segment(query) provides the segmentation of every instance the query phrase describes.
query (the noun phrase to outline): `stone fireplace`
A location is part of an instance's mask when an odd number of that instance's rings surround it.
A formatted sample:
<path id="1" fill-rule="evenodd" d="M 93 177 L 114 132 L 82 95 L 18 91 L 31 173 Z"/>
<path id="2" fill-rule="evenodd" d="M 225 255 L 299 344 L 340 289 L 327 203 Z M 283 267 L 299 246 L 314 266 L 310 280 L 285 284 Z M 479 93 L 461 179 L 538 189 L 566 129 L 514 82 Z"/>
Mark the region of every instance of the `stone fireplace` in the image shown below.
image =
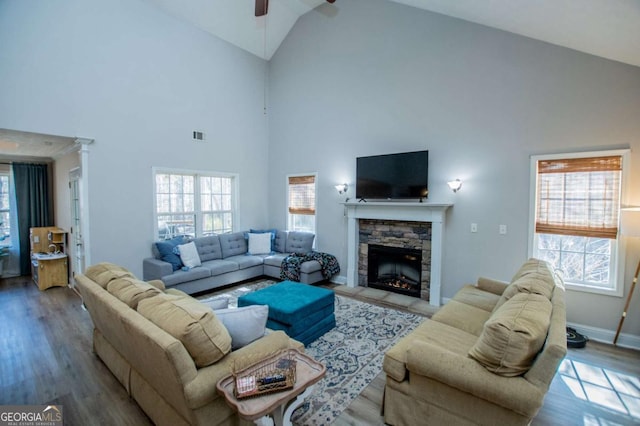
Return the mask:
<path id="1" fill-rule="evenodd" d="M 352 201 L 344 203 L 347 219 L 347 270 L 346 285 L 350 287 L 356 287 L 368 281 L 368 267 L 361 266 L 361 235 L 367 235 L 367 244 L 393 246 L 414 245 L 416 250 L 422 250 L 422 256 L 421 263 L 422 267 L 420 280 L 421 282 L 420 297 L 428 301 L 431 305 L 440 306 L 441 296 L 442 249 L 445 226 L 446 210 L 453 205 L 424 202 L 394 202 L 390 201 L 368 202 L 358 202 Z M 367 226 L 364 218 L 379 222 L 395 224 L 400 221 L 400 227 L 406 227 L 408 223 L 413 224 L 418 223 L 421 230 L 417 232 L 403 232 L 395 230 L 385 236 L 386 241 L 381 243 L 375 240 L 369 241 L 369 235 L 366 231 L 361 234 L 361 226 Z M 418 237 L 414 243 L 404 242 L 400 245 L 396 240 L 401 234 L 422 236 L 422 240 Z M 424 245 L 428 245 L 431 250 L 424 251 Z"/>
<path id="2" fill-rule="evenodd" d="M 429 300 L 430 269 L 431 257 L 431 223 L 425 222 L 395 221 L 387 220 L 359 219 L 359 228 L 358 285 L 371 287 Z"/>

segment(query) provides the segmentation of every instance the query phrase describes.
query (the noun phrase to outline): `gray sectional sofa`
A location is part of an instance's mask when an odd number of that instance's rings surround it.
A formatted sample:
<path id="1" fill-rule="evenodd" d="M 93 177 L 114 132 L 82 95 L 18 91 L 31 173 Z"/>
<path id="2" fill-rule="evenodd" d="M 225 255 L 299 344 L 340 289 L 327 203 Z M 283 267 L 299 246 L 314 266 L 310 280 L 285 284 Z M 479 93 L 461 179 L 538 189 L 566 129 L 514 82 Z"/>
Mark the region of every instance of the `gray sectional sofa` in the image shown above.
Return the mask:
<path id="1" fill-rule="evenodd" d="M 279 280 L 282 261 L 291 253 L 304 254 L 312 251 L 314 233 L 276 230 L 272 245 L 272 251 L 268 254 L 248 255 L 248 244 L 245 232 L 214 235 L 191 239 L 195 243 L 202 265 L 191 268 L 176 268 L 169 262 L 162 260 L 163 256 L 158 249 L 158 243 L 152 244 L 153 257 L 143 259 L 143 279 L 147 281 L 157 279 L 162 280 L 167 288 L 176 288 L 190 294 L 204 291 L 265 275 Z M 312 260 L 304 262 L 300 265 L 300 282 L 311 284 L 324 280 L 319 261 Z"/>

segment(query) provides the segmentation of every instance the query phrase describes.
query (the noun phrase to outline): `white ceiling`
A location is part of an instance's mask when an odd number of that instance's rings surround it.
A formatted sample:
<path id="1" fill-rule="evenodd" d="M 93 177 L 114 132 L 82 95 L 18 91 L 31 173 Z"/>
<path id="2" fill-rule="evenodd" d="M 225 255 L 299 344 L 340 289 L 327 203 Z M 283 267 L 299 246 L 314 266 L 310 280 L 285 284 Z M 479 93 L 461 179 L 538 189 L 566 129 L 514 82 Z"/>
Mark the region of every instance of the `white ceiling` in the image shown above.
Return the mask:
<path id="1" fill-rule="evenodd" d="M 477 23 L 629 64 L 640 66 L 640 0 L 388 0 Z M 147 0 L 168 12 L 226 41 L 265 59 L 271 58 L 300 16 L 326 2 L 323 0 L 270 0 L 268 16 L 257 18 L 253 15 L 255 0 Z M 330 14 L 332 8 L 339 8 L 341 0 L 332 5 L 327 4 L 318 11 Z"/>

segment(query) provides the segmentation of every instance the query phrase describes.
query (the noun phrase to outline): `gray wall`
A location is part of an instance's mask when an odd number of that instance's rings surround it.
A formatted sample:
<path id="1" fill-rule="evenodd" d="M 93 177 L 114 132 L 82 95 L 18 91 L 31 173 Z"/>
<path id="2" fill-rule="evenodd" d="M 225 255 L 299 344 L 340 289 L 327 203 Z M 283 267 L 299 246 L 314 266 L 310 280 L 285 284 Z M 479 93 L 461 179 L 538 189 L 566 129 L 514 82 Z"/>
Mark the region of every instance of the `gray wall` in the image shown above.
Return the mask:
<path id="1" fill-rule="evenodd" d="M 318 249 L 338 254 L 341 264 L 346 266 L 346 222 L 340 201 L 345 201 L 332 186 L 340 182 L 355 183 L 355 159 L 359 156 L 425 149 L 430 151 L 430 201 L 455 203 L 448 215 L 444 248 L 443 297 L 452 297 L 461 286 L 483 276 L 508 280 L 527 257 L 529 202 L 529 155 L 608 148 L 632 148 L 631 164 L 640 165 L 640 69 L 467 22 L 381 0 L 344 0 L 310 13 L 300 19 L 270 63 L 270 95 L 269 131 L 271 163 L 280 165 L 269 169 L 272 224 L 285 225 L 285 174 L 318 171 Z M 594 328 L 615 331 L 624 303 L 624 298 L 567 292 L 568 321 Z M 629 284 L 640 252 L 638 244 L 628 251 L 625 283 Z M 625 324 L 625 332 L 640 335 L 640 310 L 632 310 Z M 454 195 L 445 184 L 456 177 L 465 181 L 461 191 Z M 636 186 L 631 191 L 631 204 L 640 205 L 640 189 Z M 640 169 L 636 166 L 631 173 L 632 182 L 640 181 Z M 508 235 L 498 235 L 498 224 L 508 225 Z M 479 223 L 478 234 L 469 233 L 471 222 Z"/>
<path id="2" fill-rule="evenodd" d="M 140 0 L 116 0 L 0 1 L 0 128 L 95 139 L 90 146 L 89 164 L 82 167 L 88 174 L 90 234 L 91 241 L 90 262 L 108 261 L 121 264 L 141 276 L 143 257 L 149 256 L 153 233 L 152 166 L 193 170 L 240 173 L 240 228 L 268 226 L 267 195 L 267 126 L 263 108 L 265 61 L 182 22 Z M 206 131 L 207 141 L 202 143 L 191 142 L 191 130 Z"/>

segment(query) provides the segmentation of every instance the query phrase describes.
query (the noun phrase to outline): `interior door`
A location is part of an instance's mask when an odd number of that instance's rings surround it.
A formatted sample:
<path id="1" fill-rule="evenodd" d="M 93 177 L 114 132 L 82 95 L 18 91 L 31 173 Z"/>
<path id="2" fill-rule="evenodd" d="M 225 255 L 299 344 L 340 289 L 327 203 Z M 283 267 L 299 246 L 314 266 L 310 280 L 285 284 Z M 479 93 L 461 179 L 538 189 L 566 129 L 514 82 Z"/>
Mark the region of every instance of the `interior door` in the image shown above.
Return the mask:
<path id="1" fill-rule="evenodd" d="M 76 272 L 81 273 L 85 267 L 84 261 L 85 257 L 82 233 L 82 214 L 80 197 L 82 180 L 81 168 L 74 168 L 69 173 L 70 202 L 71 216 L 71 223 L 69 248 L 70 252 L 72 277 L 74 276 Z M 72 285 L 75 285 L 75 281 L 72 279 Z"/>

